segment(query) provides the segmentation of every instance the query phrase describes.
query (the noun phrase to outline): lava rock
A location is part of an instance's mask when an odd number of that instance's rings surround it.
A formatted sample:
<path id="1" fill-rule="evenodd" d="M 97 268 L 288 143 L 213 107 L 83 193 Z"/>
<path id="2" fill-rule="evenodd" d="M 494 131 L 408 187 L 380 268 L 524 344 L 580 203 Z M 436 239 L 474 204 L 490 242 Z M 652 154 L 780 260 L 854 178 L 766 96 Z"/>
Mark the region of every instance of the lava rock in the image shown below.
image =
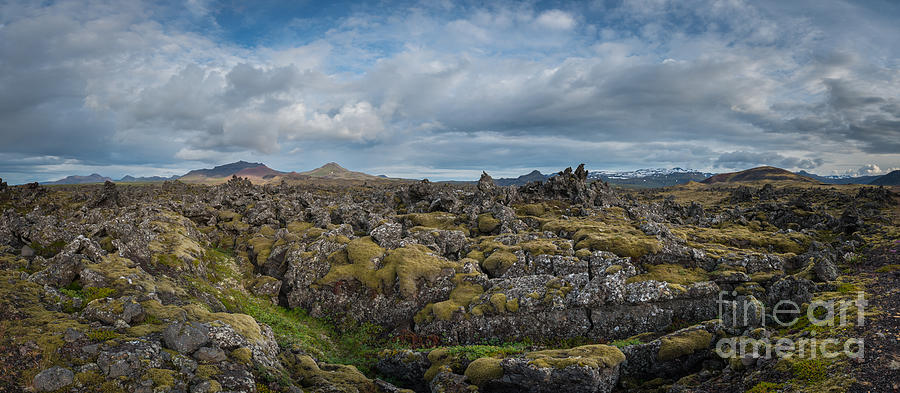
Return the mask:
<path id="1" fill-rule="evenodd" d="M 71 370 L 56 366 L 40 372 L 33 379 L 34 388 L 39 392 L 48 392 L 60 389 L 72 384 L 74 380 L 74 374 Z"/>
<path id="2" fill-rule="evenodd" d="M 167 347 L 180 353 L 187 354 L 192 353 L 209 341 L 209 328 L 206 324 L 194 322 L 175 322 L 166 327 L 163 333 L 164 342 Z"/>

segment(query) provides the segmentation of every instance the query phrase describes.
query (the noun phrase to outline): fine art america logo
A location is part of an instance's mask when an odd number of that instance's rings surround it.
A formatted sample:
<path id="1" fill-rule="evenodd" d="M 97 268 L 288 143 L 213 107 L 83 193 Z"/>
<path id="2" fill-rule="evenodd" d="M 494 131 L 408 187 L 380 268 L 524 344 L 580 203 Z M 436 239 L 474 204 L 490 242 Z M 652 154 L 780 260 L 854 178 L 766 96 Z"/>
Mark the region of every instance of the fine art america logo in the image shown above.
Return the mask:
<path id="1" fill-rule="evenodd" d="M 864 340 L 860 338 L 837 339 L 833 338 L 816 339 L 816 330 L 826 331 L 854 326 L 864 327 L 864 309 L 867 303 L 863 292 L 858 292 L 855 300 L 817 300 L 810 303 L 803 314 L 803 308 L 792 300 L 781 300 L 769 310 L 759 301 L 752 297 L 737 296 L 737 292 L 721 292 L 717 300 L 719 317 L 724 322 L 725 326 L 738 329 L 757 326 L 762 327 L 770 326 L 774 327 L 789 328 L 795 326 L 801 318 L 805 317 L 813 328 L 807 336 L 795 339 L 789 338 L 780 338 L 774 341 L 767 337 L 740 336 L 721 339 L 716 343 L 716 353 L 723 358 L 771 358 L 796 357 L 815 358 L 820 356 L 826 358 L 834 358 L 843 354 L 852 359 L 864 359 Z M 726 300 L 727 296 L 737 300 Z"/>

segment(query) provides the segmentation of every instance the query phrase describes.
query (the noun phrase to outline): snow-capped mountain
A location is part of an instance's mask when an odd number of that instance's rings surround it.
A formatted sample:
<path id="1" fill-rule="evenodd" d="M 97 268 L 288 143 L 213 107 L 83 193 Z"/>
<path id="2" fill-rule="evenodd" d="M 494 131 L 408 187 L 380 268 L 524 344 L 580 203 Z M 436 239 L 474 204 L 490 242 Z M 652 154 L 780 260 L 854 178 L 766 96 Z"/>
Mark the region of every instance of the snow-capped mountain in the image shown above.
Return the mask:
<path id="1" fill-rule="evenodd" d="M 588 175 L 588 179 L 629 179 L 675 175 L 700 175 L 705 178 L 714 175 L 711 173 L 707 173 L 691 169 L 685 169 L 678 167 L 674 168 L 657 168 L 639 169 L 631 171 L 608 171 L 604 170 L 590 171 Z"/>

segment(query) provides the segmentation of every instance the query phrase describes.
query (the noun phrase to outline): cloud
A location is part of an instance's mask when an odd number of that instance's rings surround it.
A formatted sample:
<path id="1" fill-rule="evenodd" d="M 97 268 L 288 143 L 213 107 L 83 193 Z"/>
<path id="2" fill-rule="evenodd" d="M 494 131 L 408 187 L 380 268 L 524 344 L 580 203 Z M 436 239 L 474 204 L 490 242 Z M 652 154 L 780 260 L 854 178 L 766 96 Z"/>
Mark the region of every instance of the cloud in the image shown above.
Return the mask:
<path id="1" fill-rule="evenodd" d="M 851 171 L 851 175 L 863 176 L 867 176 L 880 175 L 891 172 L 896 170 L 900 170 L 900 168 L 891 168 L 881 169 L 878 165 L 874 164 L 866 164 L 861 167 L 855 171 Z"/>
<path id="2" fill-rule="evenodd" d="M 765 165 L 791 169 L 796 168 L 808 170 L 818 168 L 824 164 L 824 160 L 820 158 L 810 159 L 803 159 L 792 157 L 785 157 L 780 154 L 771 152 L 757 152 L 735 151 L 721 154 L 715 161 L 715 166 L 724 168 L 743 169 L 750 167 Z"/>
<path id="3" fill-rule="evenodd" d="M 477 170 L 479 166 L 499 171 L 566 166 L 585 160 L 597 169 L 669 166 L 742 169 L 757 165 L 834 171 L 867 163 L 894 168 L 900 160 L 900 76 L 896 63 L 900 45 L 885 38 L 900 35 L 895 20 L 900 8 L 890 5 L 877 12 L 863 3 L 819 2 L 676 1 L 670 0 L 609 2 L 609 8 L 570 3 L 563 9 L 547 9 L 531 3 L 476 4 L 423 2 L 386 10 L 360 3 L 346 9 L 306 11 L 273 19 L 271 11 L 248 10 L 246 20 L 225 4 L 217 10 L 204 0 L 172 5 L 135 1 L 8 2 L 0 6 L 0 128 L 2 157 L 57 157 L 60 163 L 38 160 L 30 164 L 36 180 L 51 165 L 144 165 L 161 168 L 175 161 L 215 163 L 236 157 L 271 162 L 299 170 L 328 161 L 349 161 L 361 168 L 429 168 L 434 174 Z"/>
<path id="4" fill-rule="evenodd" d="M 569 13 L 555 9 L 542 12 L 536 19 L 536 23 L 547 28 L 561 30 L 567 30 L 573 28 L 576 23 L 575 19 Z"/>

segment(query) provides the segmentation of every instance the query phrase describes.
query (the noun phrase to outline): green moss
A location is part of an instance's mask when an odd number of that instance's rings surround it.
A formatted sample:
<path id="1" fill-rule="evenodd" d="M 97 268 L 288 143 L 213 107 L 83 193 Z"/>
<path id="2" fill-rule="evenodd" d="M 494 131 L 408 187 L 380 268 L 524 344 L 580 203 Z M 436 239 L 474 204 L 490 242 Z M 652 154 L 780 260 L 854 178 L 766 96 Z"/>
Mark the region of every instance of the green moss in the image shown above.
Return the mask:
<path id="1" fill-rule="evenodd" d="M 576 250 L 586 249 L 612 252 L 621 257 L 639 257 L 661 251 L 661 245 L 655 237 L 648 236 L 638 229 L 625 217 L 623 209 L 611 208 L 590 219 L 562 219 L 545 221 L 542 226 L 542 230 L 553 232 L 561 236 L 567 236 L 574 240 Z"/>
<path id="2" fill-rule="evenodd" d="M 241 363 L 246 364 L 250 364 L 252 360 L 252 352 L 249 348 L 245 347 L 241 347 L 232 351 L 230 355 L 234 359 Z"/>
<path id="3" fill-rule="evenodd" d="M 482 264 L 482 268 L 493 276 L 495 277 L 501 275 L 518 260 L 516 255 L 507 251 L 495 251 L 486 258 Z"/>
<path id="4" fill-rule="evenodd" d="M 102 287 L 87 287 L 82 290 L 83 296 L 86 302 L 90 302 L 94 300 L 106 298 L 115 296 L 116 291 L 114 288 Z"/>
<path id="5" fill-rule="evenodd" d="M 667 361 L 705 349 L 709 348 L 714 335 L 705 330 L 699 329 L 676 333 L 666 336 L 661 339 L 661 343 L 659 351 L 656 358 L 661 361 Z"/>
<path id="6" fill-rule="evenodd" d="M 896 271 L 900 270 L 900 264 L 890 264 L 892 265 L 888 265 L 882 266 L 876 269 L 876 272 L 885 273 L 893 272 Z"/>
<path id="7" fill-rule="evenodd" d="M 546 210 L 544 205 L 539 203 L 535 203 L 533 204 L 525 204 L 517 207 L 516 210 L 517 214 L 525 216 L 542 216 L 545 214 Z"/>
<path id="8" fill-rule="evenodd" d="M 264 225 L 259 228 L 258 233 L 266 237 L 270 238 L 274 236 L 276 232 L 276 230 L 270 226 L 268 225 Z"/>
<path id="9" fill-rule="evenodd" d="M 405 220 L 413 226 L 417 226 L 445 230 L 459 230 L 465 232 L 468 236 L 468 230 L 459 222 L 458 217 L 452 214 L 444 212 L 433 212 L 429 213 L 413 213 L 400 216 L 400 218 Z"/>
<path id="10" fill-rule="evenodd" d="M 443 301 L 428 305 L 416 315 L 415 322 L 420 323 L 431 321 L 434 317 L 440 320 L 450 320 L 454 312 L 467 307 L 484 292 L 483 286 L 464 280 L 468 276 L 464 274 L 457 274 L 454 278 L 455 287 L 451 292 L 448 300 Z"/>
<path id="11" fill-rule="evenodd" d="M 626 280 L 627 283 L 646 281 L 651 280 L 667 282 L 672 284 L 687 285 L 697 282 L 708 280 L 708 275 L 704 270 L 697 268 L 686 268 L 679 265 L 667 264 L 645 266 L 649 272 L 631 277 Z"/>
<path id="12" fill-rule="evenodd" d="M 381 269 L 374 270 L 371 263 L 357 261 L 351 264 L 338 266 L 332 266 L 328 274 L 317 282 L 318 284 L 327 285 L 343 280 L 355 280 L 370 288 L 383 293 L 392 289 L 396 285 L 401 295 L 408 299 L 415 296 L 418 281 L 422 279 L 430 281 L 436 279 L 443 269 L 458 267 L 458 263 L 445 260 L 434 255 L 427 247 L 419 245 L 411 245 L 397 249 L 390 250 L 384 258 Z"/>
<path id="13" fill-rule="evenodd" d="M 274 242 L 272 239 L 262 236 L 257 236 L 250 239 L 248 243 L 251 247 L 255 256 L 255 264 L 258 266 L 262 266 L 266 261 L 271 253 L 271 250 Z"/>
<path id="14" fill-rule="evenodd" d="M 661 246 L 656 239 L 644 236 L 621 236 L 614 234 L 584 234 L 576 244 L 576 248 L 582 249 L 587 248 L 593 250 L 609 251 L 621 257 L 629 257 L 636 258 L 661 251 Z"/>
<path id="15" fill-rule="evenodd" d="M 288 355 L 281 358 L 291 373 L 304 387 L 329 386 L 340 392 L 349 391 L 376 391 L 375 384 L 353 366 L 333 364 L 318 363 L 310 357 L 305 355 Z"/>
<path id="16" fill-rule="evenodd" d="M 519 246 L 524 250 L 528 252 L 532 255 L 555 255 L 559 254 L 561 250 L 559 248 L 551 239 L 536 239 L 529 241 L 520 243 Z"/>
<path id="17" fill-rule="evenodd" d="M 489 213 L 485 213 L 478 216 L 477 222 L 479 231 L 482 233 L 487 234 L 494 232 L 500 224 L 500 221 L 493 217 L 493 215 Z"/>
<path id="18" fill-rule="evenodd" d="M 750 275 L 750 280 L 758 283 L 765 282 L 770 280 L 776 276 L 777 272 L 758 272 Z"/>
<path id="19" fill-rule="evenodd" d="M 615 264 L 617 265 L 612 265 L 608 267 L 604 270 L 607 275 L 611 275 L 619 272 L 623 269 L 623 265 L 619 265 Z"/>
<path id="20" fill-rule="evenodd" d="M 518 311 L 519 309 L 519 303 L 517 298 L 515 298 L 507 300 L 506 305 L 506 310 L 514 313 Z"/>
<path id="21" fill-rule="evenodd" d="M 530 363 L 540 368 L 556 368 L 560 369 L 572 366 L 599 368 L 608 368 L 617 366 L 626 359 L 624 355 L 617 347 L 598 344 L 577 347 L 569 349 L 549 350 L 531 352 L 526 354 L 527 358 L 532 359 Z"/>
<path id="22" fill-rule="evenodd" d="M 385 250 L 372 241 L 371 237 L 367 236 L 352 240 L 347 246 L 348 261 L 354 264 L 369 265 L 371 261 L 384 255 Z"/>
<path id="23" fill-rule="evenodd" d="M 772 251 L 782 253 L 789 253 L 800 254 L 807 249 L 811 241 L 810 237 L 799 232 L 779 233 L 779 229 L 768 224 L 762 225 L 758 224 L 746 226 L 731 223 L 709 228 L 703 227 L 684 227 L 673 229 L 673 233 L 686 240 L 704 243 L 713 243 L 731 247 L 746 249 L 756 249 L 762 251 Z"/>
<path id="24" fill-rule="evenodd" d="M 203 380 L 210 379 L 215 376 L 221 373 L 219 369 L 216 365 L 208 364 L 202 364 L 198 365 L 195 373 L 196 378 Z"/>
<path id="25" fill-rule="evenodd" d="M 445 348 L 439 348 L 441 349 L 436 349 L 428 353 L 427 357 L 431 365 L 424 375 L 424 381 L 430 382 L 440 371 L 442 367 L 446 367 L 450 362 L 458 361 L 458 357 L 451 356 L 452 354 Z"/>
<path id="26" fill-rule="evenodd" d="M 97 342 L 101 342 L 115 339 L 121 336 L 114 331 L 103 329 L 95 329 L 86 333 L 86 336 L 92 340 Z"/>
<path id="27" fill-rule="evenodd" d="M 100 374 L 94 371 L 87 371 L 75 374 L 74 378 L 77 384 L 85 387 L 98 386 L 102 384 L 106 379 Z"/>
<path id="28" fill-rule="evenodd" d="M 468 365 L 464 373 L 470 382 L 476 385 L 481 385 L 488 381 L 503 377 L 504 371 L 500 363 L 500 359 L 492 358 L 481 358 L 473 361 Z"/>
<path id="29" fill-rule="evenodd" d="M 795 359 L 790 362 L 790 368 L 795 378 L 796 379 L 805 383 L 813 383 L 822 381 L 827 378 L 828 368 L 828 363 L 823 359 L 815 358 L 817 359 Z"/>
<path id="30" fill-rule="evenodd" d="M 503 313 L 506 312 L 506 308 L 507 300 L 506 295 L 502 293 L 494 293 L 490 298 L 490 302 L 493 306 L 495 311 L 499 313 Z"/>
<path id="31" fill-rule="evenodd" d="M 759 382 L 751 388 L 746 391 L 746 393 L 773 393 L 781 391 L 783 388 L 784 384 L 780 383 L 764 382 Z"/>
<path id="32" fill-rule="evenodd" d="M 467 253 L 466 257 L 470 259 L 472 259 L 481 263 L 485 260 L 485 256 L 483 252 L 479 250 L 471 250 L 471 251 Z"/>
<path id="33" fill-rule="evenodd" d="M 312 223 L 299 221 L 293 221 L 286 226 L 289 232 L 299 235 L 313 228 L 314 225 Z"/>
<path id="34" fill-rule="evenodd" d="M 152 380 L 155 387 L 165 388 L 169 388 L 173 386 L 175 382 L 174 373 L 176 373 L 172 370 L 153 368 L 148 370 L 146 374 L 144 379 Z"/>

